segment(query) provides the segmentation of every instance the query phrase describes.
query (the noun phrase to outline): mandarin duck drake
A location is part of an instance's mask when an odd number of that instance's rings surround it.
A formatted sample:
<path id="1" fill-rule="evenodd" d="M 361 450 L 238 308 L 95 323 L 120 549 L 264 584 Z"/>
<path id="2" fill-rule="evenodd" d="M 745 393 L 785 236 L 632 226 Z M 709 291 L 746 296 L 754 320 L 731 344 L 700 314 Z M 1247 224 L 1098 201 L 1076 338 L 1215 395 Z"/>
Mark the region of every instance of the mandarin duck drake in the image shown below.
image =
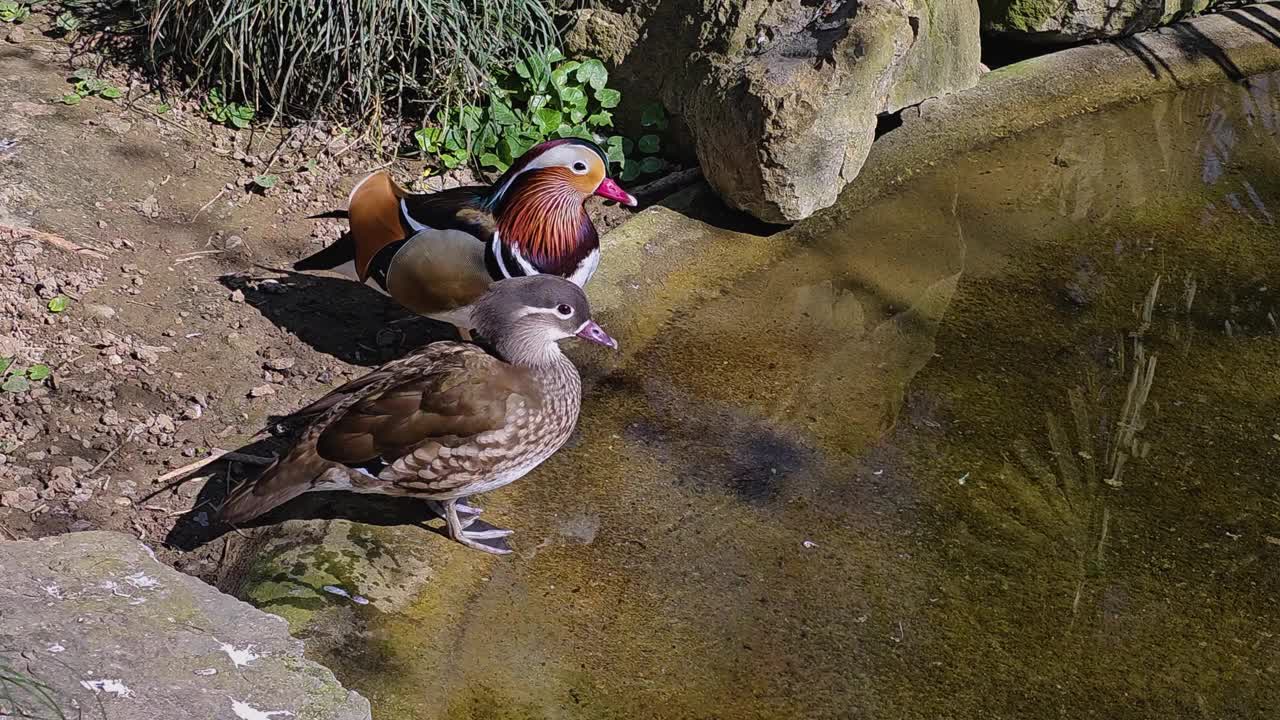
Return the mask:
<path id="1" fill-rule="evenodd" d="M 507 553 L 509 549 L 481 542 L 510 536 L 511 530 L 468 530 L 480 511 L 461 502 L 468 496 L 499 488 L 522 477 L 557 451 L 568 439 L 576 424 L 581 400 L 581 381 L 576 367 L 560 350 L 558 340 L 575 337 L 617 349 L 617 343 L 591 319 L 587 297 L 577 285 L 550 274 L 498 281 L 474 306 L 475 327 L 491 344 L 491 352 L 473 343 L 446 341 L 431 344 L 340 387 L 290 417 L 305 424 L 292 448 L 254 480 L 237 487 L 220 510 L 220 519 L 232 524 L 250 520 L 305 492 L 337 490 L 423 498 L 445 521 L 449 537 L 463 545 L 492 553 Z"/>
<path id="2" fill-rule="evenodd" d="M 365 178 L 352 190 L 347 209 L 312 217 L 347 217 L 350 230 L 332 245 L 294 264 L 294 270 L 332 270 L 344 273 L 386 295 L 417 314 L 449 322 L 464 330 L 471 329 L 470 306 L 496 280 L 541 274 L 557 275 L 583 288 L 599 264 L 599 237 L 583 205 L 593 194 L 633 207 L 638 202 L 607 175 L 607 156 L 594 142 L 573 138 L 544 142 L 527 151 L 491 186 L 465 186 L 428 194 L 409 193 L 382 170 Z"/>

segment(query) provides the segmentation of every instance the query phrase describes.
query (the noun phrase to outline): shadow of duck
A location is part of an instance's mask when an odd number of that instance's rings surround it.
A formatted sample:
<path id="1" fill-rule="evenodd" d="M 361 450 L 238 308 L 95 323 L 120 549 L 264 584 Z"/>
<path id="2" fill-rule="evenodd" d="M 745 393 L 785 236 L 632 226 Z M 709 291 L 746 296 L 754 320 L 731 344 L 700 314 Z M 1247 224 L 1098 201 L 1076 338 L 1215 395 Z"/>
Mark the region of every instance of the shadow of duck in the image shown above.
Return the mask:
<path id="1" fill-rule="evenodd" d="M 243 292 L 245 301 L 276 326 L 289 332 L 317 351 L 351 364 L 373 367 L 399 356 L 406 350 L 441 340 L 455 340 L 459 338 L 456 328 L 446 323 L 414 315 L 369 287 L 341 278 L 306 274 L 260 266 L 259 274 L 233 273 L 219 277 L 219 282 L 230 290 Z"/>

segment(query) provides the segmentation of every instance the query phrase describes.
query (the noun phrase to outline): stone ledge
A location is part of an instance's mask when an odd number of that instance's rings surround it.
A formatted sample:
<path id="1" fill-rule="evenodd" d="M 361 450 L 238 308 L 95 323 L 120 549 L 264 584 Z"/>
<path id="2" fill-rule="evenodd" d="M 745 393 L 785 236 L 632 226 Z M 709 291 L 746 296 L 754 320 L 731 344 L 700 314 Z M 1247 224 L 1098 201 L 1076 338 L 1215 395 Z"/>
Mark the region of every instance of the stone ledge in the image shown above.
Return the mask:
<path id="1" fill-rule="evenodd" d="M 60 717 L 91 717 L 106 720 L 259 720 L 285 718 L 300 720 L 370 720 L 369 701 L 340 685 L 329 670 L 303 657 L 303 644 L 290 636 L 285 622 L 158 562 L 149 549 L 130 536 L 107 532 L 83 532 L 41 539 L 0 543 L 0 669 L 46 685 L 47 698 L 21 682 L 0 683 L 0 717 Z"/>
<path id="2" fill-rule="evenodd" d="M 903 111 L 904 125 L 876 141 L 859 176 L 842 192 L 841 211 L 855 211 L 886 193 L 907 178 L 954 154 L 1063 118 L 1095 111 L 1106 106 L 1203 85 L 1233 81 L 1280 67 L 1280 8 L 1273 4 L 1259 4 L 1205 16 L 1114 41 L 1064 50 L 1010 65 L 985 75 L 976 87 Z"/>

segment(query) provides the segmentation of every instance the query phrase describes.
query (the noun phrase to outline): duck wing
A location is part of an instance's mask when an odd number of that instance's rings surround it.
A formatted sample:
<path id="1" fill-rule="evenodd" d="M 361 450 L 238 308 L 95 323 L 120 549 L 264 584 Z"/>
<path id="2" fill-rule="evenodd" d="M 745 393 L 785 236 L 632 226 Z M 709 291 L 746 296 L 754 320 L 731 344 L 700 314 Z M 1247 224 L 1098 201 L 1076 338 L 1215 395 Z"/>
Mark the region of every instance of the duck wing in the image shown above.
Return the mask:
<path id="1" fill-rule="evenodd" d="M 399 243 L 424 230 L 460 230 L 473 235 L 482 243 L 490 240 L 496 221 L 485 208 L 484 201 L 488 188 L 481 186 L 460 187 L 429 194 L 415 194 L 402 187 L 385 171 L 378 171 L 361 180 L 350 193 L 347 210 L 338 210 L 311 216 L 315 218 L 347 218 L 350 229 L 334 243 L 314 254 L 295 263 L 295 270 L 334 270 L 351 263 L 350 272 L 363 282 L 368 279 L 379 256 L 392 245 Z M 382 264 L 386 265 L 394 253 L 388 252 Z"/>
<path id="2" fill-rule="evenodd" d="M 324 489 L 344 489 L 342 485 L 358 491 L 430 495 L 448 492 L 492 476 L 510 456 L 514 417 L 530 417 L 541 396 L 528 374 L 469 344 L 439 341 L 346 384 L 291 416 L 310 421 L 292 450 L 257 479 L 236 489 L 219 514 L 224 521 L 234 523 L 253 518 L 319 485 Z"/>

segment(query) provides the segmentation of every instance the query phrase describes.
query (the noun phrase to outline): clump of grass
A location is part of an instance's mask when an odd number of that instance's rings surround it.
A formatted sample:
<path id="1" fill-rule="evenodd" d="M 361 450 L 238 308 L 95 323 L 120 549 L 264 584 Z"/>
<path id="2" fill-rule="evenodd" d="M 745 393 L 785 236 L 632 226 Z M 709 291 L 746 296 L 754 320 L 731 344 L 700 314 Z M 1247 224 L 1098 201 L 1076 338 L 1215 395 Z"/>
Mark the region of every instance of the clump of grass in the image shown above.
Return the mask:
<path id="1" fill-rule="evenodd" d="M 0 658 L 0 717 L 29 718 L 33 720 L 67 720 L 67 715 L 62 711 L 49 686 L 30 676 L 8 665 Z"/>
<path id="2" fill-rule="evenodd" d="M 483 96 L 491 78 L 523 58 L 539 55 L 555 45 L 554 0 L 143 0 L 139 4 L 149 20 L 149 57 L 158 71 L 177 72 L 185 81 L 205 89 L 217 88 L 227 100 L 244 101 L 261 111 L 289 120 L 335 119 L 372 124 L 383 117 L 424 118 L 439 109 Z"/>

